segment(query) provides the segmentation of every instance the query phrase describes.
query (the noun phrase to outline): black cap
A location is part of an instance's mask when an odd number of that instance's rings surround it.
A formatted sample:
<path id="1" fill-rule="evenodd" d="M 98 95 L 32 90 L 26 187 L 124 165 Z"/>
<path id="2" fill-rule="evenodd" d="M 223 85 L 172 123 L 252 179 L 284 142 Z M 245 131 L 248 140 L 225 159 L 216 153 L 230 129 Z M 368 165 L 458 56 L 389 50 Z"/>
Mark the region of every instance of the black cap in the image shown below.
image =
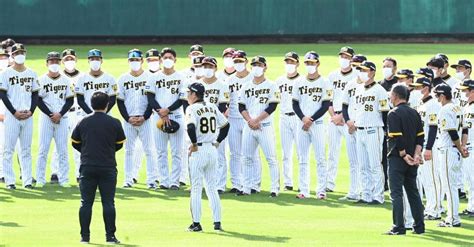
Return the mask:
<path id="1" fill-rule="evenodd" d="M 17 43 L 13 45 L 11 49 L 11 54 L 14 54 L 15 52 L 22 51 L 26 52 L 26 50 L 23 44 L 19 43 Z"/>
<path id="2" fill-rule="evenodd" d="M 415 82 L 410 85 L 410 86 L 414 87 L 423 86 L 431 86 L 431 80 L 429 78 L 425 77 L 421 77 L 419 78 L 415 81 Z"/>
<path id="3" fill-rule="evenodd" d="M 161 58 L 160 52 L 156 49 L 150 49 L 146 52 L 145 57 L 148 58 Z"/>
<path id="4" fill-rule="evenodd" d="M 222 57 L 223 57 L 230 54 L 230 55 L 234 55 L 233 54 L 236 50 L 235 48 L 229 47 L 225 49 L 224 49 L 222 53 Z"/>
<path id="5" fill-rule="evenodd" d="M 205 64 L 209 64 L 214 66 L 217 67 L 217 61 L 214 57 L 210 56 L 206 56 L 208 57 L 205 57 L 202 61 L 203 66 Z"/>
<path id="6" fill-rule="evenodd" d="M 375 64 L 369 61 L 365 61 L 358 66 L 357 67 L 358 70 L 367 69 L 369 69 L 373 71 L 376 71 L 376 67 Z"/>
<path id="7" fill-rule="evenodd" d="M 294 62 L 299 62 L 299 55 L 295 52 L 289 52 L 285 54 L 285 56 L 284 61 L 289 60 L 296 61 Z"/>
<path id="8" fill-rule="evenodd" d="M 202 98 L 204 96 L 205 90 L 205 88 L 202 83 L 196 82 L 188 86 L 188 88 L 190 91 L 195 93 Z"/>
<path id="9" fill-rule="evenodd" d="M 64 51 L 63 49 L 62 56 L 64 58 L 70 56 L 76 57 L 76 53 L 75 50 L 71 49 L 65 49 Z"/>
<path id="10" fill-rule="evenodd" d="M 138 58 L 141 59 L 143 58 L 142 53 L 140 50 L 135 48 L 136 49 L 133 49 L 129 51 L 128 52 L 128 59 Z"/>
<path id="11" fill-rule="evenodd" d="M 204 50 L 202 46 L 198 44 L 194 44 L 196 45 L 192 45 L 190 48 L 189 54 L 190 53 L 195 52 L 199 52 L 200 54 L 204 54 Z"/>
<path id="12" fill-rule="evenodd" d="M 447 55 L 446 55 L 442 53 L 439 53 L 435 55 L 434 58 L 440 58 L 445 62 L 443 63 L 447 64 L 449 63 L 449 59 L 448 59 Z"/>
<path id="13" fill-rule="evenodd" d="M 348 55 L 352 57 L 354 56 L 355 52 L 353 48 L 348 46 L 344 46 L 346 47 L 342 47 L 340 50 L 339 55 L 344 54 Z"/>
<path id="14" fill-rule="evenodd" d="M 102 58 L 102 52 L 98 49 L 93 49 L 89 51 L 88 54 L 88 58 L 94 57 L 98 57 Z"/>
<path id="15" fill-rule="evenodd" d="M 199 55 L 195 57 L 192 62 L 193 62 L 193 65 L 201 65 L 203 60 L 205 57 L 206 56 L 200 55 Z"/>
<path id="16" fill-rule="evenodd" d="M 445 64 L 445 62 L 442 58 L 438 58 L 434 57 L 432 58 L 428 61 L 426 65 L 429 66 L 435 67 L 438 68 L 443 68 Z"/>
<path id="17" fill-rule="evenodd" d="M 265 57 L 261 56 L 257 56 L 253 57 L 251 61 L 251 65 L 253 65 L 257 63 L 261 63 L 265 65 L 266 65 L 266 61 Z"/>
<path id="18" fill-rule="evenodd" d="M 430 79 L 431 79 L 435 76 L 434 75 L 433 71 L 429 68 L 425 67 L 427 68 L 421 68 L 416 71 L 416 74 L 426 77 Z"/>
<path id="19" fill-rule="evenodd" d="M 351 64 L 357 66 L 364 62 L 364 61 L 368 61 L 367 60 L 366 56 L 361 54 L 356 54 L 358 55 L 353 56 L 351 62 Z"/>
<path id="20" fill-rule="evenodd" d="M 467 90 L 465 89 L 474 90 L 474 80 L 468 79 L 470 80 L 464 80 L 461 85 L 458 86 L 457 89 L 462 90 Z"/>
<path id="21" fill-rule="evenodd" d="M 450 86 L 445 83 L 441 83 L 434 89 L 434 93 L 437 94 L 441 94 L 447 96 L 452 96 L 452 90 Z"/>
<path id="22" fill-rule="evenodd" d="M 4 55 L 9 56 L 9 53 L 5 50 L 7 49 L 1 48 L 0 49 L 0 55 Z"/>
<path id="23" fill-rule="evenodd" d="M 467 69 L 473 68 L 472 67 L 471 62 L 468 60 L 465 59 L 461 60 L 457 60 L 459 61 L 455 64 L 453 64 L 449 67 L 456 69 L 458 65 L 459 66 L 462 66 L 466 68 Z"/>
<path id="24" fill-rule="evenodd" d="M 49 52 L 47 55 L 46 61 L 53 60 L 61 60 L 61 56 L 59 52 L 53 51 L 54 52 Z"/>
<path id="25" fill-rule="evenodd" d="M 414 76 L 413 71 L 409 69 L 402 69 L 398 71 L 396 75 L 397 78 L 413 78 Z"/>
<path id="26" fill-rule="evenodd" d="M 304 57 L 304 62 L 310 61 L 311 62 L 319 62 L 319 54 L 318 54 L 314 51 L 310 51 L 306 53 Z"/>
<path id="27" fill-rule="evenodd" d="M 247 55 L 245 51 L 242 50 L 238 50 L 233 53 L 233 60 L 237 60 L 246 61 L 247 59 Z"/>

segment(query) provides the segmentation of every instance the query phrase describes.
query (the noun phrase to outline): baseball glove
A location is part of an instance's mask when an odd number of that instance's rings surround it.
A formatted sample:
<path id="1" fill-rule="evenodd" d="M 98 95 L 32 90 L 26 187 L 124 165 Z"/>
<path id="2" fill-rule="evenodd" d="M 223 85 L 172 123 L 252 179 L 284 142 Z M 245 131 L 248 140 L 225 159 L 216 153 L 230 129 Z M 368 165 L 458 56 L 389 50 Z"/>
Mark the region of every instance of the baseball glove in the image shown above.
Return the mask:
<path id="1" fill-rule="evenodd" d="M 157 128 L 161 130 L 166 133 L 174 133 L 178 131 L 180 127 L 179 123 L 173 120 L 170 120 L 171 124 L 170 125 L 166 125 L 164 120 L 163 119 L 159 119 L 156 124 Z"/>

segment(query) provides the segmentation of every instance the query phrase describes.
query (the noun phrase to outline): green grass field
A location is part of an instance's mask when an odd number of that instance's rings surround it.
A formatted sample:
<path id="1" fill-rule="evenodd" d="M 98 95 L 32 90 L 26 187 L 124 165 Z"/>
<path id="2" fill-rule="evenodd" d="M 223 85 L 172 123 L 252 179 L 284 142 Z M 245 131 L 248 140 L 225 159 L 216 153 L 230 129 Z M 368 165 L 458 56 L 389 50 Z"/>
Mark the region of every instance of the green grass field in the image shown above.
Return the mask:
<path id="1" fill-rule="evenodd" d="M 207 201 L 203 201 L 203 223 L 204 233 L 189 233 L 184 230 L 191 222 L 189 207 L 189 187 L 179 191 L 149 191 L 143 183 L 146 176 L 143 167 L 139 180 L 140 184 L 131 189 L 118 188 L 116 197 L 117 219 L 117 237 L 127 246 L 264 246 L 269 245 L 304 246 L 391 245 L 395 246 L 474 245 L 474 218 L 462 218 L 463 228 L 446 229 L 436 228 L 436 222 L 427 222 L 427 233 L 421 236 L 409 234 L 405 236 L 382 236 L 391 226 L 391 205 L 389 200 L 382 206 L 361 206 L 336 200 L 348 190 L 348 163 L 343 143 L 341 154 L 336 192 L 329 194 L 328 200 L 320 201 L 313 198 L 306 200 L 295 200 L 295 192 L 282 192 L 277 199 L 268 198 L 269 178 L 268 169 L 263 161 L 262 193 L 243 198 L 236 197 L 232 194 L 223 194 L 222 199 L 224 233 L 213 233 L 211 213 Z M 2 185 L 0 189 L 0 246 L 74 246 L 80 243 L 78 212 L 80 201 L 78 186 L 74 183 L 72 188 L 63 189 L 56 185 L 46 185 L 43 189 L 7 191 Z M 423 66 L 430 57 L 439 52 L 446 53 L 452 63 L 461 58 L 474 59 L 472 45 L 464 44 L 355 44 L 356 53 L 363 53 L 380 68 L 384 57 L 393 56 L 399 61 L 399 68 L 416 69 Z M 127 51 L 136 47 L 144 51 L 150 48 L 161 49 L 165 45 L 128 45 L 106 46 L 80 45 L 28 46 L 27 65 L 40 74 L 46 73 L 45 58 L 48 51 L 61 51 L 66 48 L 75 48 L 79 56 L 78 68 L 82 71 L 88 69 L 86 57 L 88 49 L 97 48 L 103 50 L 104 60 L 103 69 L 116 77 L 128 71 Z M 284 72 L 282 57 L 287 51 L 296 51 L 302 56 L 306 51 L 314 50 L 322 56 L 320 70 L 323 76 L 338 68 L 337 55 L 342 44 L 295 44 L 275 45 L 257 44 L 253 45 L 230 45 L 247 51 L 248 56 L 265 55 L 268 61 L 268 78 L 275 79 Z M 105 244 L 105 233 L 102 220 L 100 198 L 97 196 L 91 228 L 91 242 L 97 245 Z M 179 58 L 177 62 L 178 70 L 187 67 L 190 63 L 186 56 L 189 45 L 175 45 Z M 204 45 L 206 54 L 218 57 L 227 45 Z M 34 139 L 32 144 L 33 166 L 35 166 L 38 146 L 38 125 L 35 121 Z M 119 187 L 123 181 L 123 170 L 124 150 L 117 154 L 119 166 Z M 316 187 L 316 170 L 313 156 L 311 161 L 312 177 L 311 189 Z M 298 166 L 294 165 L 294 180 L 297 189 Z M 276 140 L 279 160 L 281 160 L 280 141 L 279 136 Z M 119 117 L 118 110 L 114 107 L 113 116 Z M 466 201 L 462 199 L 461 210 L 465 209 Z M 75 181 L 72 168 L 70 181 Z M 274 122 L 278 131 L 278 121 Z M 35 117 L 41 113 L 37 110 Z M 294 163 L 298 164 L 295 155 Z M 376 79 L 381 78 L 380 72 Z"/>

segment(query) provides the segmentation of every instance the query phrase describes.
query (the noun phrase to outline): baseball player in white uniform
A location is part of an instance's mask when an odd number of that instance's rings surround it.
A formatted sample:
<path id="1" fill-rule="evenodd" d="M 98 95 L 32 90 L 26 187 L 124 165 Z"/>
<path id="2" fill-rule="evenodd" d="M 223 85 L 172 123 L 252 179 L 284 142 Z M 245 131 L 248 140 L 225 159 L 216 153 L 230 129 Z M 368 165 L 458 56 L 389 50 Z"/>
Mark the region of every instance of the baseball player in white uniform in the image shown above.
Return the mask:
<path id="1" fill-rule="evenodd" d="M 449 63 L 449 59 L 448 58 L 445 54 L 439 53 L 434 56 L 435 59 L 442 59 L 444 62 L 444 66 L 441 70 L 440 77 L 453 89 L 457 88 L 456 87 L 456 85 L 459 81 L 459 79 L 448 74 Z"/>
<path id="2" fill-rule="evenodd" d="M 305 54 L 304 61 L 307 72 L 306 78 L 302 78 L 295 83 L 292 93 L 293 101 L 293 109 L 296 114 L 301 120 L 297 125 L 298 133 L 298 140 L 297 144 L 299 163 L 299 176 L 300 180 L 299 185 L 300 192 L 297 196 L 298 199 L 310 198 L 310 180 L 309 149 L 312 143 L 316 158 L 317 166 L 317 176 L 318 180 L 316 190 L 316 197 L 319 199 L 326 199 L 327 172 L 325 152 L 325 141 L 323 137 L 325 129 L 322 118 L 329 108 L 333 90 L 329 81 L 318 73 L 318 68 L 320 64 L 318 53 L 311 51 Z"/>
<path id="3" fill-rule="evenodd" d="M 453 96 L 462 108 L 466 107 L 468 103 L 466 93 L 462 93 L 459 89 L 462 85 L 463 81 L 466 80 L 470 79 L 471 72 L 472 70 L 472 66 L 470 61 L 465 59 L 460 59 L 456 64 L 452 64 L 450 67 L 456 70 L 456 77 L 458 80 L 458 84 L 454 87 L 458 90 L 455 90 Z"/>
<path id="4" fill-rule="evenodd" d="M 229 77 L 236 72 L 235 67 L 234 69 L 233 55 L 237 49 L 230 47 L 224 50 L 222 54 L 223 60 L 224 69 L 220 71 L 217 72 L 216 77 L 223 81 L 224 81 Z"/>
<path id="5" fill-rule="evenodd" d="M 459 215 L 459 205 L 458 186 L 454 183 L 455 177 L 460 173 L 461 165 L 461 157 L 466 158 L 470 155 L 466 147 L 462 145 L 461 140 L 465 137 L 462 137 L 464 124 L 462 111 L 460 107 L 452 103 L 452 90 L 449 85 L 442 83 L 435 88 L 433 92 L 442 106 L 438 114 L 438 132 L 439 138 L 438 142 L 439 154 L 439 166 L 441 178 L 441 186 L 445 189 L 448 207 L 447 208 L 447 217 L 437 226 L 444 227 L 460 227 L 461 223 Z"/>
<path id="6" fill-rule="evenodd" d="M 6 109 L 0 97 L 0 137 L 1 135 L 0 142 L 0 163 L 3 159 L 4 139 L 4 123 L 5 113 Z M 0 49 L 0 74 L 6 69 L 8 68 L 9 62 L 9 53 L 5 50 L 1 48 Z M 4 183 L 5 181 L 3 170 L 3 164 L 0 164 L 0 183 Z"/>
<path id="7" fill-rule="evenodd" d="M 466 126 L 468 130 L 468 136 L 466 142 L 466 148 L 469 153 L 474 152 L 474 100 L 474 80 L 467 79 L 463 81 L 463 85 L 458 88 L 464 92 L 468 102 L 464 109 L 464 119 Z M 469 190 L 468 203 L 467 207 L 461 214 L 470 216 L 474 218 L 474 155 L 468 155 L 470 157 L 464 158 L 463 162 L 464 166 L 464 170 L 467 180 L 469 186 Z"/>
<path id="8" fill-rule="evenodd" d="M 357 155 L 355 141 L 355 137 L 349 134 L 347 127 L 344 126 L 344 120 L 342 114 L 342 103 L 344 91 L 347 84 L 357 78 L 356 74 L 350 63 L 355 53 L 352 47 L 341 47 L 339 54 L 339 59 L 340 69 L 334 71 L 328 75 L 329 82 L 332 83 L 333 97 L 331 105 L 328 111 L 331 117 L 327 127 L 329 138 L 329 151 L 327 165 L 327 186 L 326 191 L 330 192 L 334 191 L 336 185 L 335 183 L 340 154 L 341 137 L 344 137 L 346 141 L 346 149 L 350 167 L 357 167 Z"/>
<path id="9" fill-rule="evenodd" d="M 239 99 L 242 87 L 252 83 L 253 75 L 246 69 L 248 61 L 247 62 L 246 52 L 239 50 L 234 53 L 233 58 L 235 73 L 227 78 L 226 83 L 229 87 L 230 95 L 230 101 L 229 108 L 225 114 L 228 118 L 230 125 L 228 143 L 229 141 L 230 160 L 229 164 L 232 188 L 229 192 L 232 193 L 240 194 L 243 187 L 243 166 L 244 162 L 242 141 L 243 135 L 243 130 L 246 123 L 239 111 Z M 260 191 L 261 167 L 260 157 L 257 148 L 253 159 L 255 165 L 250 168 L 254 169 L 251 173 L 252 177 L 251 193 L 256 193 Z"/>
<path id="10" fill-rule="evenodd" d="M 199 81 L 205 88 L 204 98 L 204 102 L 216 105 L 221 113 L 225 113 L 227 110 L 227 105 L 228 105 L 230 96 L 229 87 L 221 80 L 216 77 L 217 64 L 217 60 L 213 57 L 206 57 L 202 60 L 203 72 L 203 78 Z M 219 194 L 225 193 L 226 184 L 227 180 L 227 167 L 225 155 L 225 143 L 224 143 L 218 147 L 218 162 L 216 178 L 216 184 Z"/>
<path id="11" fill-rule="evenodd" d="M 204 101 L 205 87 L 200 83 L 194 83 L 189 86 L 188 101 L 190 105 L 186 111 L 186 115 L 187 133 L 192 143 L 189 148 L 189 162 L 191 185 L 191 211 L 193 223 L 188 228 L 189 231 L 198 232 L 203 230 L 200 224 L 201 218 L 201 202 L 203 183 L 204 180 L 206 194 L 209 200 L 213 215 L 214 223 L 214 230 L 218 231 L 222 231 L 221 222 L 221 208 L 220 199 L 217 191 L 215 175 L 216 175 L 218 154 L 216 148 L 226 137 L 229 129 L 229 125 L 227 120 L 214 103 L 209 103 Z"/>
<path id="12" fill-rule="evenodd" d="M 182 102 L 184 97 L 183 86 L 185 79 L 181 73 L 175 71 L 174 66 L 176 59 L 176 52 L 170 48 L 163 48 L 161 52 L 163 70 L 155 74 L 149 76 L 146 85 L 145 91 L 147 92 L 148 102 L 158 115 L 159 119 L 163 119 L 167 123 L 170 119 L 176 121 L 180 126 L 177 132 L 171 134 L 160 131 L 156 131 L 155 142 L 156 148 L 158 152 L 157 158 L 160 188 L 165 189 L 179 190 L 179 180 L 181 173 L 184 136 L 184 124 Z M 168 157 L 168 141 L 171 145 L 172 165 L 171 175 L 169 172 Z"/>
<path id="13" fill-rule="evenodd" d="M 292 91 L 297 82 L 301 78 L 297 70 L 299 63 L 299 57 L 297 53 L 293 52 L 286 53 L 284 58 L 286 74 L 281 76 L 276 80 L 277 87 L 279 88 L 281 96 L 280 109 L 280 134 L 283 158 L 283 174 L 284 190 L 293 191 L 293 148 L 297 143 L 299 120 L 292 107 Z"/>
<path id="14" fill-rule="evenodd" d="M 402 69 L 398 71 L 397 72 L 396 77 L 398 82 L 393 85 L 392 84 L 392 89 L 398 85 L 402 85 L 406 86 L 409 90 L 409 94 L 408 105 L 413 108 L 416 109 L 421 102 L 422 95 L 420 90 L 414 90 L 413 84 L 414 82 L 414 75 L 412 70 L 408 69 Z M 390 91 L 389 94 L 390 96 Z"/>
<path id="15" fill-rule="evenodd" d="M 252 81 L 243 86 L 240 93 L 239 106 L 239 110 L 243 117 L 248 124 L 243 127 L 242 140 L 242 154 L 245 160 L 243 168 L 243 190 L 236 195 L 250 195 L 253 184 L 252 179 L 255 163 L 254 161 L 255 153 L 260 145 L 266 158 L 269 166 L 271 182 L 270 197 L 277 197 L 279 192 L 280 183 L 279 178 L 279 168 L 276 156 L 275 138 L 273 124 L 273 116 L 271 116 L 280 101 L 280 93 L 276 85 L 265 77 L 265 72 L 267 68 L 266 59 L 262 56 L 257 56 L 252 59 L 252 69 L 251 73 L 253 77 Z"/>
<path id="16" fill-rule="evenodd" d="M 419 179 L 421 183 L 421 187 L 419 189 L 423 188 L 426 197 L 425 212 L 425 220 L 437 220 L 441 219 L 440 209 L 441 203 L 441 188 L 439 170 L 436 165 L 437 153 L 436 139 L 438 124 L 438 113 L 441 107 L 440 103 L 431 96 L 431 80 L 425 77 L 420 77 L 411 85 L 423 95 L 420 103 L 416 108 L 422 119 L 424 127 L 425 138 L 423 150 L 423 165 L 419 167 Z"/>
<path id="17" fill-rule="evenodd" d="M 132 187 L 134 171 L 135 166 L 133 162 L 136 157 L 134 153 L 136 145 L 135 144 L 136 139 L 139 139 L 146 157 L 147 167 L 147 184 L 149 189 L 157 189 L 156 181 L 158 178 L 158 174 L 152 154 L 154 146 L 153 141 L 152 123 L 149 121 L 152 111 L 148 104 L 145 88 L 149 74 L 143 71 L 142 67 L 143 59 L 142 52 L 137 49 L 133 49 L 128 52 L 128 59 L 130 71 L 122 75 L 117 82 L 119 90 L 118 89 L 117 105 L 121 114 L 124 119 L 124 130 L 127 140 L 125 147 L 125 175 L 124 188 Z"/>
<path id="18" fill-rule="evenodd" d="M 376 70 L 375 64 L 366 60 L 356 68 L 360 70 L 359 79 L 364 83 L 364 87 L 357 87 L 355 94 L 357 105 L 354 127 L 352 122 L 349 127 L 357 129 L 356 137 L 358 162 L 361 166 L 361 196 L 360 203 L 380 204 L 384 204 L 384 177 L 383 168 L 381 163 L 382 155 L 382 148 L 384 132 L 384 128 L 386 125 L 387 113 L 390 109 L 389 107 L 388 96 L 384 88 L 379 84 L 374 81 Z"/>
<path id="19" fill-rule="evenodd" d="M 35 187 L 42 188 L 46 183 L 46 176 L 45 178 L 47 160 L 51 142 L 54 139 L 57 151 L 58 159 L 58 181 L 60 186 L 65 187 L 70 187 L 69 182 L 69 166 L 68 149 L 67 145 L 68 141 L 68 133 L 69 121 L 67 113 L 74 103 L 74 95 L 72 91 L 71 84 L 68 78 L 60 73 L 61 54 L 57 52 L 51 52 L 47 54 L 46 64 L 47 62 L 48 72 L 39 78 L 40 92 L 39 90 L 38 108 L 43 112 L 40 116 L 40 139 L 38 157 L 36 169 L 37 182 Z"/>
<path id="20" fill-rule="evenodd" d="M 3 164 L 5 183 L 8 189 L 16 189 L 12 158 L 16 143 L 18 139 L 20 140 L 21 152 L 20 159 L 22 182 L 23 186 L 28 189 L 32 189 L 32 170 L 31 147 L 33 127 L 33 120 L 32 116 L 37 105 L 39 88 L 37 74 L 33 71 L 25 66 L 26 50 L 23 44 L 18 43 L 12 46 L 11 55 L 14 61 L 13 65 L 2 72 L 0 79 L 0 96 L 6 108 L 4 124 L 5 128 L 5 137 Z"/>
<path id="21" fill-rule="evenodd" d="M 62 62 L 64 65 L 64 71 L 61 73 L 70 80 L 72 90 L 74 90 L 76 84 L 79 77 L 81 73 L 76 69 L 77 59 L 75 50 L 71 49 L 65 49 L 62 53 Z M 74 102 L 67 115 L 69 125 L 68 130 L 69 134 L 72 134 L 72 131 L 84 115 L 77 103 L 77 99 L 74 97 Z M 59 155 L 55 147 L 53 154 L 51 165 L 51 183 L 59 183 L 58 176 L 57 177 L 59 166 Z M 80 159 L 80 154 L 77 150 L 73 149 L 73 156 L 75 164 L 75 175 L 77 182 L 79 177 Z"/>

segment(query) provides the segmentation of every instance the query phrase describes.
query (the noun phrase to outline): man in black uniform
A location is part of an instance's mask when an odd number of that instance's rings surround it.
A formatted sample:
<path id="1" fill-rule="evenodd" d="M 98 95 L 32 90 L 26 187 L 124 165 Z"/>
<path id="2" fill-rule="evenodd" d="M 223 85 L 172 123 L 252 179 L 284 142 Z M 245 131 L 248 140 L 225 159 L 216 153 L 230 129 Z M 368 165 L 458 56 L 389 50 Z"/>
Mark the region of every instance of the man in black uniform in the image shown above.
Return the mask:
<path id="1" fill-rule="evenodd" d="M 89 228 L 92 215 L 92 208 L 97 188 L 99 188 L 101 196 L 107 243 L 117 244 L 120 243 L 115 236 L 116 227 L 115 222 L 116 215 L 114 203 L 115 191 L 117 180 L 117 174 L 115 152 L 121 149 L 125 140 L 125 135 L 119 120 L 113 118 L 105 114 L 108 108 L 109 96 L 101 92 L 95 92 L 91 99 L 91 105 L 94 111 L 94 114 L 87 116 L 77 125 L 72 134 L 72 146 L 81 153 L 80 181 L 81 203 L 79 214 L 81 229 L 81 242 L 88 243 L 90 239 L 90 232 Z"/>
<path id="2" fill-rule="evenodd" d="M 407 105 L 408 88 L 401 85 L 394 87 L 391 94 L 390 99 L 395 108 L 390 111 L 388 115 L 388 145 L 389 180 L 390 186 L 390 194 L 392 199 L 393 211 L 393 228 L 385 234 L 392 235 L 402 235 L 406 233 L 405 225 L 403 200 L 403 187 L 405 189 L 415 223 L 412 230 L 416 234 L 421 234 L 425 232 L 424 219 L 424 210 L 419 193 L 416 180 L 418 166 L 421 162 L 421 153 L 424 140 L 423 125 L 420 116 L 417 111 Z"/>

